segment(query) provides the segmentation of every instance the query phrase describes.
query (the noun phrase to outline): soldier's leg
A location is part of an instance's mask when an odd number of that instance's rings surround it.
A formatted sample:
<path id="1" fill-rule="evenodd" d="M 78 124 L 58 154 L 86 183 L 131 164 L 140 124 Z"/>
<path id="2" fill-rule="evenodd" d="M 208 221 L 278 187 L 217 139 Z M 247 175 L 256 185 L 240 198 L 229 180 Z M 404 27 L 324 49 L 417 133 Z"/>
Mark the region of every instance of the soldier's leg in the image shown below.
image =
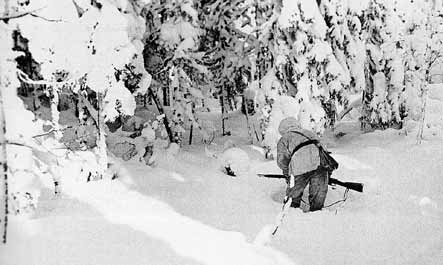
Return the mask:
<path id="1" fill-rule="evenodd" d="M 328 189 L 328 174 L 330 174 L 326 171 L 320 171 L 311 177 L 310 181 L 309 190 L 309 197 L 310 211 L 313 211 L 320 210 L 323 208 L 326 197 L 326 196 Z"/>
<path id="2" fill-rule="evenodd" d="M 286 193 L 287 196 L 292 198 L 292 200 L 291 207 L 295 207 L 296 208 L 300 206 L 300 204 L 304 189 L 305 189 L 309 181 L 309 177 L 305 175 L 299 175 L 294 177 L 294 187 L 292 187 L 292 188 L 288 186 Z"/>

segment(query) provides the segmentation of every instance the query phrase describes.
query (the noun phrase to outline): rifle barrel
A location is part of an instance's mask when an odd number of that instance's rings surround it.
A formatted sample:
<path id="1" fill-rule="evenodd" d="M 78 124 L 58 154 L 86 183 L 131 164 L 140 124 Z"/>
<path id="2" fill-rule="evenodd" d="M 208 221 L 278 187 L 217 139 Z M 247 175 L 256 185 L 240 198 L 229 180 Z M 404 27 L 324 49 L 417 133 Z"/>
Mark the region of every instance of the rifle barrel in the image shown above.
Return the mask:
<path id="1" fill-rule="evenodd" d="M 329 180 L 328 184 L 331 185 L 337 185 L 342 186 L 349 189 L 359 192 L 363 192 L 363 187 L 365 186 L 361 183 L 351 182 L 343 182 L 337 179 L 330 177 Z M 284 175 L 280 174 L 256 174 L 261 177 L 272 178 L 283 179 L 287 178 Z"/>

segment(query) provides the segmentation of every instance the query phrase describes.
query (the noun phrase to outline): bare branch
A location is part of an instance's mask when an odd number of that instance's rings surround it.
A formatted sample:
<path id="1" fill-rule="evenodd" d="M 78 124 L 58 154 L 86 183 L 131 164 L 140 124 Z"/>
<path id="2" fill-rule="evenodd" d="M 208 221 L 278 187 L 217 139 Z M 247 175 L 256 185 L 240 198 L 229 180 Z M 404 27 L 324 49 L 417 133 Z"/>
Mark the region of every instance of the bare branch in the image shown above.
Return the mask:
<path id="1" fill-rule="evenodd" d="M 63 20 L 59 19 L 49 19 L 38 15 L 33 13 L 28 14 L 31 15 L 31 16 L 39 18 L 49 22 L 63 22 Z"/>
<path id="2" fill-rule="evenodd" d="M 77 11 L 78 17 L 80 17 L 84 14 L 85 10 L 80 7 L 75 0 L 72 0 L 73 3 Z"/>
<path id="3" fill-rule="evenodd" d="M 31 146 L 24 143 L 16 142 L 6 141 L 6 144 L 11 145 L 13 145 L 25 147 L 32 149 L 35 148 Z"/>
<path id="4" fill-rule="evenodd" d="M 67 127 L 60 129 L 53 129 L 45 133 L 36 135 L 34 136 L 32 136 L 32 138 L 36 138 L 48 135 L 54 132 L 59 131 L 64 131 L 68 129 L 73 128 L 73 126 L 67 126 Z"/>
<path id="5" fill-rule="evenodd" d="M 1 15 L 0 20 L 6 20 L 18 18 L 33 14 L 33 13 L 41 10 L 47 7 L 45 6 L 43 7 L 29 11 L 23 12 L 18 13 L 9 15 L 2 16 Z"/>

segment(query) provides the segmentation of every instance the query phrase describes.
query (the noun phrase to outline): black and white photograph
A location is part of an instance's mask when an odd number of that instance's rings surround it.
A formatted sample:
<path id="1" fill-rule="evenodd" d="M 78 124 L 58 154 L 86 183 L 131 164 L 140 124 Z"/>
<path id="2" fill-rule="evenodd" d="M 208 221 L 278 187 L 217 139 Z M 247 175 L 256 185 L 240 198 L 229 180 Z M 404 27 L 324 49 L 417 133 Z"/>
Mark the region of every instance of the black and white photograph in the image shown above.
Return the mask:
<path id="1" fill-rule="evenodd" d="M 0 265 L 443 265 L 443 0 L 0 0 Z"/>

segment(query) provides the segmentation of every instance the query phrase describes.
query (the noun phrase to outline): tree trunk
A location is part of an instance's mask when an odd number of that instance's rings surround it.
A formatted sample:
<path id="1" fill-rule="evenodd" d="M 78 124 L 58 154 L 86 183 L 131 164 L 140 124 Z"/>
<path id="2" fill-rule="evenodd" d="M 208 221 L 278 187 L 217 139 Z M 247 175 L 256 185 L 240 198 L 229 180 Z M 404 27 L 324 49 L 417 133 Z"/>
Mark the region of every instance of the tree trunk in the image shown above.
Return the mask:
<path id="1" fill-rule="evenodd" d="M 190 130 L 189 141 L 189 145 L 192 145 L 193 129 L 193 124 L 191 124 Z"/>
<path id="2" fill-rule="evenodd" d="M 421 119 L 417 136 L 417 143 L 421 145 L 421 141 L 423 138 L 424 126 L 425 122 L 427 99 L 428 95 L 428 91 L 429 87 L 427 86 L 431 83 L 430 82 L 431 77 L 428 69 L 426 72 L 425 84 L 423 84 L 422 93 L 422 99 L 421 116 L 422 114 Z"/>
<path id="3" fill-rule="evenodd" d="M 54 132 L 54 135 L 57 140 L 61 140 L 62 135 L 60 131 L 59 119 L 60 113 L 58 110 L 59 100 L 59 94 L 57 86 L 53 86 L 51 90 L 52 95 L 51 100 L 51 112 L 52 124 Z"/>
<path id="4" fill-rule="evenodd" d="M 220 96 L 220 101 L 222 117 L 222 136 L 229 135 L 231 134 L 227 131 L 226 130 L 225 122 L 227 119 L 228 118 L 226 113 L 225 102 L 225 98 L 224 96 Z"/>
<path id="5" fill-rule="evenodd" d="M 249 112 L 247 100 L 245 96 L 243 94 L 242 97 L 242 108 L 244 108 L 245 112 L 246 119 L 248 132 L 249 137 L 251 145 L 252 144 L 254 143 L 254 142 L 252 134 L 252 130 L 251 125 L 249 119 Z"/>
<path id="6" fill-rule="evenodd" d="M 98 177 L 99 179 L 103 178 L 104 175 L 107 169 L 108 162 L 107 151 L 106 141 L 105 134 L 105 126 L 103 110 L 103 94 L 98 92 L 97 93 L 98 107 L 97 116 L 97 120 L 98 136 L 97 140 L 98 158 L 98 166 L 99 164 L 98 173 Z"/>
<path id="7" fill-rule="evenodd" d="M 162 87 L 163 101 L 163 106 L 168 106 L 170 105 L 169 98 L 169 87 L 164 86 Z"/>
<path id="8" fill-rule="evenodd" d="M 8 173 L 7 175 L 8 168 L 7 161 L 6 144 L 6 140 L 5 136 L 6 132 L 5 116 L 4 111 L 2 93 L 1 94 L 2 88 L 0 90 L 0 149 L 1 147 L 0 154 L 0 231 L 2 238 L 3 243 L 6 243 L 7 235 L 8 213 Z"/>
<path id="9" fill-rule="evenodd" d="M 149 87 L 148 90 L 149 95 L 154 102 L 160 115 L 164 115 L 163 123 L 164 123 L 166 131 L 168 135 L 170 142 L 172 143 L 174 139 L 171 128 L 170 128 L 168 120 L 165 113 L 164 112 L 163 107 L 159 104 L 158 100 L 151 87 Z"/>

